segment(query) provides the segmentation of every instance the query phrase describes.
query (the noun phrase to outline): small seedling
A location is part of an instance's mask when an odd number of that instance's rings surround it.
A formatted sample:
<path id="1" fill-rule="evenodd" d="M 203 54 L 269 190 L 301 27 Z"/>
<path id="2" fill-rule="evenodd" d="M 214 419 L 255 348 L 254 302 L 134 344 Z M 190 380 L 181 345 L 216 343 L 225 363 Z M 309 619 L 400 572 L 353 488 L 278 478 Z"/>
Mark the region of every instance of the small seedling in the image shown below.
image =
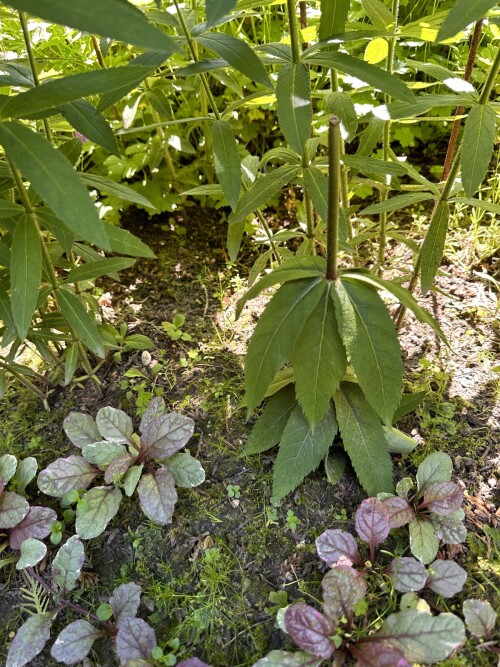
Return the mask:
<path id="1" fill-rule="evenodd" d="M 287 511 L 286 520 L 286 524 L 287 528 L 293 532 L 295 532 L 298 526 L 301 522 L 299 518 L 295 516 L 294 511 L 290 509 Z"/>
<path id="2" fill-rule="evenodd" d="M 241 495 L 240 489 L 240 485 L 231 485 L 231 484 L 227 486 L 227 494 L 229 498 L 239 499 Z"/>
<path id="3" fill-rule="evenodd" d="M 192 340 L 191 335 L 181 330 L 185 322 L 185 317 L 182 313 L 177 313 L 173 318 L 171 322 L 167 321 L 162 322 L 161 327 L 167 334 L 169 338 L 173 341 L 181 340 L 187 342 Z"/>

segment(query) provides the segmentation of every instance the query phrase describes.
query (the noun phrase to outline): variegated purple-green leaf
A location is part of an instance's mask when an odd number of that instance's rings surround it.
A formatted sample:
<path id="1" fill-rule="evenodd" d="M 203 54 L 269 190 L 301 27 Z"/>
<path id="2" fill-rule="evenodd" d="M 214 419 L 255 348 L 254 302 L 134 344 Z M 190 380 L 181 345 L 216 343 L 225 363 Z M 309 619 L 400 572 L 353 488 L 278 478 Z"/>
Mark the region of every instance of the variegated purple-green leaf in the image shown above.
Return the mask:
<path id="1" fill-rule="evenodd" d="M 463 604 L 463 612 L 467 628 L 475 637 L 482 638 L 489 638 L 492 630 L 495 626 L 497 614 L 489 602 L 477 599 L 466 599 Z"/>
<path id="2" fill-rule="evenodd" d="M 29 663 L 42 651 L 50 637 L 50 632 L 53 619 L 53 614 L 49 612 L 44 612 L 29 617 L 27 621 L 19 628 L 12 642 L 7 656 L 6 667 L 23 667 Z"/>
<path id="3" fill-rule="evenodd" d="M 166 465 L 174 477 L 176 486 L 182 488 L 193 488 L 203 483 L 205 479 L 205 471 L 199 461 L 187 452 L 178 452 L 168 459 Z"/>
<path id="4" fill-rule="evenodd" d="M 99 433 L 95 421 L 90 415 L 77 412 L 71 412 L 65 419 L 63 423 L 63 428 L 71 442 L 80 449 L 89 444 L 100 441 L 102 437 Z"/>
<path id="5" fill-rule="evenodd" d="M 385 643 L 371 643 L 366 644 L 361 652 L 356 652 L 356 667 L 412 667 L 406 659 L 402 653 L 398 650 Z"/>
<path id="6" fill-rule="evenodd" d="M 109 603 L 113 611 L 113 616 L 116 623 L 119 624 L 121 620 L 127 617 L 135 617 L 139 608 L 141 593 L 141 587 L 133 582 L 123 584 L 114 590 L 113 595 L 109 598 Z"/>
<path id="7" fill-rule="evenodd" d="M 142 433 L 149 423 L 155 419 L 159 417 L 165 413 L 165 403 L 163 397 L 153 397 L 150 401 L 141 419 L 139 430 Z"/>
<path id="8" fill-rule="evenodd" d="M 112 484 L 117 483 L 128 470 L 136 459 L 128 453 L 126 453 L 112 460 L 106 470 L 104 475 L 104 479 L 107 484 Z"/>
<path id="9" fill-rule="evenodd" d="M 57 518 L 57 514 L 53 509 L 39 506 L 32 506 L 24 519 L 12 529 L 9 535 L 9 544 L 11 549 L 15 550 L 19 550 L 23 541 L 29 538 L 33 538 L 42 540 L 50 534 L 52 524 Z"/>
<path id="10" fill-rule="evenodd" d="M 444 560 L 438 559 L 429 566 L 429 574 L 426 586 L 443 597 L 448 598 L 452 597 L 462 590 L 468 575 L 465 570 L 454 561 L 450 560 Z"/>
<path id="11" fill-rule="evenodd" d="M 21 543 L 21 554 L 20 558 L 16 564 L 16 569 L 20 570 L 29 567 L 33 567 L 39 563 L 45 556 L 47 552 L 47 546 L 42 542 L 34 538 L 28 538 Z"/>
<path id="12" fill-rule="evenodd" d="M 143 466 L 142 464 L 133 466 L 127 470 L 123 479 L 123 489 L 125 493 L 128 497 L 132 496 L 136 488 L 142 473 Z"/>
<path id="13" fill-rule="evenodd" d="M 139 618 L 125 617 L 120 621 L 118 632 L 116 636 L 116 651 L 121 665 L 126 664 L 128 660 L 141 659 L 148 660 L 151 656 L 151 652 L 157 646 L 155 632 L 147 622 Z"/>
<path id="14" fill-rule="evenodd" d="M 356 604 L 366 595 L 366 584 L 362 575 L 351 567 L 347 566 L 337 566 L 328 572 L 322 580 L 323 596 L 324 603 L 323 608 L 326 615 L 335 622 L 344 616 L 348 619 L 352 619 Z"/>
<path id="15" fill-rule="evenodd" d="M 165 459 L 171 456 L 184 447 L 192 436 L 194 431 L 194 423 L 192 419 L 183 415 L 175 413 L 168 413 L 151 420 L 146 425 L 142 433 L 141 442 L 141 458 Z"/>
<path id="16" fill-rule="evenodd" d="M 410 543 L 410 549 L 413 555 L 423 563 L 428 564 L 434 560 L 437 554 L 439 546 L 439 542 L 432 524 L 426 521 L 415 518 L 409 523 Z"/>
<path id="17" fill-rule="evenodd" d="M 436 514 L 432 515 L 431 520 L 437 536 L 441 540 L 446 544 L 457 544 L 462 543 L 466 540 L 467 534 L 467 530 L 463 522 L 465 515 L 464 511 L 461 509 L 448 516 L 444 516 Z"/>
<path id="18" fill-rule="evenodd" d="M 98 473 L 82 456 L 73 455 L 66 458 L 58 458 L 40 473 L 37 481 L 39 490 L 47 495 L 55 497 L 63 497 L 68 491 L 86 489 L 90 485 Z"/>
<path id="19" fill-rule="evenodd" d="M 405 477 L 398 482 L 396 486 L 396 492 L 398 496 L 407 499 L 409 494 L 415 487 L 413 480 L 409 477 Z"/>
<path id="20" fill-rule="evenodd" d="M 335 647 L 330 637 L 335 631 L 335 626 L 334 622 L 312 607 L 306 604 L 295 604 L 288 607 L 284 616 L 286 630 L 294 642 L 303 650 L 318 658 L 325 659 L 330 658 L 334 651 Z"/>
<path id="21" fill-rule="evenodd" d="M 424 494 L 424 502 L 428 510 L 439 515 L 446 516 L 451 514 L 459 509 L 463 502 L 463 490 L 457 483 L 441 481 L 443 482 L 436 482 L 426 486 Z"/>
<path id="22" fill-rule="evenodd" d="M 121 502 L 122 496 L 121 492 L 117 487 L 109 486 L 92 487 L 82 498 L 84 502 L 77 504 L 75 528 L 78 535 L 83 539 L 91 539 L 101 534 L 105 529 L 110 520 L 117 514 Z"/>
<path id="23" fill-rule="evenodd" d="M 299 652 L 291 652 L 279 650 L 274 650 L 254 664 L 253 667 L 318 667 L 322 661 L 314 658 L 309 654 L 301 651 Z"/>
<path id="24" fill-rule="evenodd" d="M 90 463 L 100 467 L 109 465 L 113 460 L 122 455 L 127 454 L 127 450 L 123 444 L 111 441 L 101 441 L 86 445 L 82 449 L 82 453 L 85 459 Z"/>
<path id="25" fill-rule="evenodd" d="M 144 475 L 141 479 L 138 486 L 138 493 L 141 507 L 145 515 L 152 520 L 163 525 L 170 523 L 177 497 L 174 478 L 170 471 L 165 468 L 160 468 L 152 474 Z"/>
<path id="26" fill-rule="evenodd" d="M 383 501 L 384 505 L 389 513 L 390 528 L 395 528 L 400 527 L 409 523 L 416 517 L 414 511 L 405 498 L 398 496 L 394 496 Z"/>
<path id="27" fill-rule="evenodd" d="M 361 562 L 356 541 L 351 534 L 339 529 L 326 529 L 316 540 L 316 547 L 318 555 L 322 560 L 331 565 L 340 561 L 347 564 L 357 563 Z"/>
<path id="28" fill-rule="evenodd" d="M 70 591 L 74 589 L 81 573 L 81 569 L 85 560 L 84 546 L 79 537 L 75 535 L 69 538 L 65 544 L 60 547 L 52 563 L 52 577 L 55 584 L 65 591 Z"/>
<path id="29" fill-rule="evenodd" d="M 10 454 L 5 454 L 0 457 L 0 478 L 5 485 L 10 481 L 15 474 L 18 463 L 17 458 Z"/>
<path id="30" fill-rule="evenodd" d="M 463 621 L 455 615 L 448 613 L 442 613 L 437 616 L 413 610 L 394 613 L 387 617 L 377 637 L 381 639 L 385 638 L 390 644 L 401 651 L 410 663 L 432 664 L 443 660 L 464 643 L 465 639 L 465 629 Z"/>
<path id="31" fill-rule="evenodd" d="M 0 529 L 8 529 L 16 526 L 23 521 L 29 511 L 29 505 L 25 498 L 14 492 L 3 492 L 0 496 Z"/>
<path id="32" fill-rule="evenodd" d="M 96 416 L 96 425 L 101 436 L 108 440 L 123 444 L 130 444 L 133 431 L 133 427 L 131 418 L 124 411 L 108 406 L 99 410 Z"/>
<path id="33" fill-rule="evenodd" d="M 369 544 L 371 549 L 385 540 L 390 532 L 390 515 L 384 503 L 376 498 L 368 498 L 361 503 L 356 512 L 355 519 L 355 526 L 358 536 L 364 541 Z"/>
<path id="34" fill-rule="evenodd" d="M 51 649 L 51 655 L 57 661 L 69 665 L 73 665 L 83 660 L 87 656 L 91 649 L 94 642 L 102 633 L 92 625 L 85 620 L 78 620 L 69 624 L 58 636 Z"/>
<path id="35" fill-rule="evenodd" d="M 453 468 L 453 464 L 450 456 L 443 452 L 434 452 L 425 458 L 418 467 L 417 476 L 418 489 L 420 493 L 426 489 L 430 484 L 443 481 L 447 482 L 450 481 Z"/>
<path id="36" fill-rule="evenodd" d="M 424 588 L 428 576 L 426 568 L 423 564 L 414 558 L 410 557 L 401 557 L 399 558 L 394 558 L 390 566 L 389 571 L 392 583 L 396 590 L 403 593 L 414 591 L 418 591 Z"/>
<path id="37" fill-rule="evenodd" d="M 17 467 L 14 477 L 15 485 L 16 490 L 21 494 L 24 494 L 26 488 L 36 475 L 38 464 L 34 457 L 28 457 L 19 461 Z"/>
<path id="38" fill-rule="evenodd" d="M 195 656 L 194 658 L 190 658 L 179 663 L 177 663 L 177 667 L 211 667 L 197 658 Z"/>

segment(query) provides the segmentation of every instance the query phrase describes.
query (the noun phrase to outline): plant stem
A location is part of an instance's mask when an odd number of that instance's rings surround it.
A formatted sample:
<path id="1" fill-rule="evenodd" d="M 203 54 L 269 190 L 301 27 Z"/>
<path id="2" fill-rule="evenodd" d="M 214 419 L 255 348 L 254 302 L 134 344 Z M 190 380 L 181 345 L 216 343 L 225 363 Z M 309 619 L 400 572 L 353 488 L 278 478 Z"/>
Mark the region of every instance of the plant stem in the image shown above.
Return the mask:
<path id="1" fill-rule="evenodd" d="M 307 13 L 307 4 L 305 0 L 300 0 L 299 4 L 300 18 L 300 25 L 302 30 L 306 29 L 308 24 Z M 305 50 L 309 47 L 307 42 L 302 42 L 302 49 Z"/>
<path id="2" fill-rule="evenodd" d="M 329 280 L 336 280 L 338 276 L 339 225 L 340 185 L 340 168 L 341 146 L 340 123 L 338 117 L 332 116 L 329 122 L 329 181 L 328 204 L 327 239 L 327 261 L 326 278 Z"/>
<path id="3" fill-rule="evenodd" d="M 287 5 L 289 26 L 291 45 L 293 63 L 297 64 L 300 63 L 300 51 L 299 38 L 296 17 L 296 9 L 295 0 L 287 0 Z"/>

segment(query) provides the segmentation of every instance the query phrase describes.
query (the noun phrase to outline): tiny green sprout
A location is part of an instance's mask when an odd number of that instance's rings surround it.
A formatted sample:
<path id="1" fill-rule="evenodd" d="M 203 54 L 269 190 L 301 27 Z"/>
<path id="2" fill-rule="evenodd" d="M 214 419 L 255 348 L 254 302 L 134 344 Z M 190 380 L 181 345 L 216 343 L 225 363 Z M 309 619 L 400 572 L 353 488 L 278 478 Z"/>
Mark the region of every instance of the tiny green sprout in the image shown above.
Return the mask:
<path id="1" fill-rule="evenodd" d="M 55 532 L 51 532 L 50 539 L 51 543 L 56 546 L 61 543 L 62 539 L 63 536 L 61 531 L 57 531 Z"/>
<path id="2" fill-rule="evenodd" d="M 240 490 L 240 486 L 238 485 L 228 485 L 227 488 L 227 494 L 229 498 L 232 498 L 239 499 L 241 495 Z"/>
<path id="3" fill-rule="evenodd" d="M 167 644 L 168 647 L 175 651 L 179 649 L 180 645 L 180 640 L 179 638 L 175 638 L 173 639 L 168 641 Z"/>
<path id="4" fill-rule="evenodd" d="M 59 521 L 55 521 L 51 524 L 50 528 L 52 533 L 56 533 L 61 531 L 63 527 L 63 524 Z"/>
<path id="5" fill-rule="evenodd" d="M 298 526 L 301 522 L 299 518 L 295 516 L 294 512 L 291 509 L 287 511 L 286 522 L 287 528 L 293 532 L 297 529 Z"/>
<path id="6" fill-rule="evenodd" d="M 164 656 L 162 648 L 159 646 L 157 646 L 152 649 L 151 653 L 151 657 L 155 660 L 161 660 Z"/>
<path id="7" fill-rule="evenodd" d="M 75 521 L 75 517 L 76 515 L 73 509 L 67 509 L 63 512 L 63 516 L 65 523 L 70 524 L 71 524 Z"/>
<path id="8" fill-rule="evenodd" d="M 192 340 L 191 335 L 181 330 L 185 322 L 185 317 L 182 313 L 177 313 L 173 318 L 171 322 L 167 321 L 162 322 L 161 326 L 163 330 L 167 333 L 168 337 L 173 341 L 181 340 L 187 342 Z"/>
<path id="9" fill-rule="evenodd" d="M 266 507 L 266 526 L 269 526 L 271 524 L 277 524 L 278 522 L 278 513 L 276 508 L 274 507 Z"/>
<path id="10" fill-rule="evenodd" d="M 76 503 L 80 500 L 80 494 L 75 490 L 71 490 L 62 497 L 61 502 L 61 507 L 67 508 Z"/>
<path id="11" fill-rule="evenodd" d="M 108 603 L 101 603 L 96 610 L 96 614 L 100 621 L 105 621 L 110 619 L 113 614 L 112 606 Z"/>

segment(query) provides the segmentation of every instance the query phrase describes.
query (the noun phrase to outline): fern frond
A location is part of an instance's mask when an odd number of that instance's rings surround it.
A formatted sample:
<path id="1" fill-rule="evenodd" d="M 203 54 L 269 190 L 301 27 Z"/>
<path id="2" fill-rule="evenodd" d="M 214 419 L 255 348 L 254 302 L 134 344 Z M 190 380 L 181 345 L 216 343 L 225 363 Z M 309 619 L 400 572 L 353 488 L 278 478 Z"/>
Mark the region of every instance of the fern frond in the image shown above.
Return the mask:
<path id="1" fill-rule="evenodd" d="M 33 615 L 46 612 L 50 602 L 50 598 L 49 594 L 39 582 L 33 577 L 29 575 L 26 571 L 22 571 L 22 575 L 27 585 L 19 588 L 22 595 L 21 607 L 23 611 L 31 615 Z"/>

